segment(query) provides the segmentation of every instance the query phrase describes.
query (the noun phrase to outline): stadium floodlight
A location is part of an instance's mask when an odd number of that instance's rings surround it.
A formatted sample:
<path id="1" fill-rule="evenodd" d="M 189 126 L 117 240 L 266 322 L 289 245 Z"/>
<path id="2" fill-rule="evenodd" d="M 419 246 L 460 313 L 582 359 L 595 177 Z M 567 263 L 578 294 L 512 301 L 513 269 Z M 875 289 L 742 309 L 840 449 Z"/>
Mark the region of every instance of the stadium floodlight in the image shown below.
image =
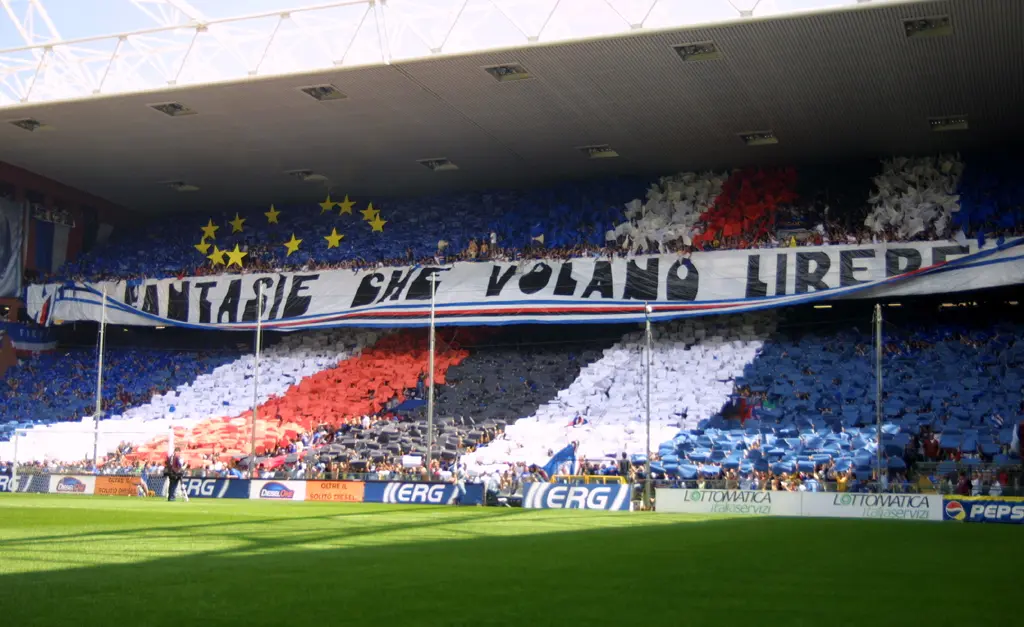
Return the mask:
<path id="1" fill-rule="evenodd" d="M 716 43 L 711 41 L 707 41 L 689 44 L 680 44 L 672 46 L 673 49 L 684 62 L 698 61 L 717 60 L 722 57 Z"/>
<path id="2" fill-rule="evenodd" d="M 458 170 L 458 166 L 446 158 L 440 157 L 442 158 L 430 158 L 417 160 L 417 163 L 435 172 Z"/>
<path id="3" fill-rule="evenodd" d="M 50 130 L 53 128 L 46 125 L 34 118 L 24 118 L 22 119 L 10 120 L 9 123 L 28 132 L 33 132 L 43 130 Z"/>
<path id="4" fill-rule="evenodd" d="M 741 140 L 749 146 L 761 146 L 778 144 L 777 138 L 772 130 L 763 130 L 759 131 L 755 131 L 743 132 L 738 134 Z"/>
<path id="5" fill-rule="evenodd" d="M 194 192 L 199 191 L 200 187 L 183 181 L 165 181 L 163 184 L 178 192 Z"/>
<path id="6" fill-rule="evenodd" d="M 342 100 L 347 99 L 347 95 L 343 94 L 336 86 L 329 84 L 301 87 L 299 90 L 319 102 L 324 102 Z"/>
<path id="7" fill-rule="evenodd" d="M 310 170 L 291 170 L 284 173 L 298 179 L 303 182 L 325 182 L 328 180 L 326 176 L 314 172 Z"/>
<path id="8" fill-rule="evenodd" d="M 497 82 L 510 82 L 530 79 L 532 77 L 523 65 L 516 63 L 507 64 L 484 67 L 484 70 L 494 78 Z"/>
<path id="9" fill-rule="evenodd" d="M 949 116 L 931 117 L 928 121 L 931 132 L 940 132 L 961 131 L 968 130 L 968 120 L 966 115 L 953 115 Z"/>
<path id="10" fill-rule="evenodd" d="M 953 31 L 952 21 L 948 15 L 935 16 L 920 18 L 909 18 L 903 20 L 904 35 L 908 38 L 919 38 L 950 35 Z"/>
<path id="11" fill-rule="evenodd" d="M 158 103 L 147 105 L 151 108 L 171 117 L 178 117 L 194 115 L 198 112 L 179 102 L 167 102 L 165 103 Z"/>
<path id="12" fill-rule="evenodd" d="M 584 153 L 591 159 L 596 159 L 615 158 L 619 156 L 619 153 L 613 149 L 607 144 L 601 144 L 579 147 L 578 150 Z"/>

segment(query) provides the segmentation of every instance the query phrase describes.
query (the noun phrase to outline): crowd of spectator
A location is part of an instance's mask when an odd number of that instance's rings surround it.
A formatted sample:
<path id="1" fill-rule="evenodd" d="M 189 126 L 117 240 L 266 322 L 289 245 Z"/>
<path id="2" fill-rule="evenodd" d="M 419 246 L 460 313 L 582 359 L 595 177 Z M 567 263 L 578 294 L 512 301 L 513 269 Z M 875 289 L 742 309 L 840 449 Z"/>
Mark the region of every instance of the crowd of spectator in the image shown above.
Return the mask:
<path id="1" fill-rule="evenodd" d="M 230 216 L 180 215 L 156 220 L 117 234 L 110 242 L 62 268 L 57 274 L 33 277 L 35 282 L 162 278 L 241 272 L 270 272 L 286 270 L 363 269 L 385 266 L 461 261 L 612 256 L 648 252 L 684 254 L 716 250 L 870 243 L 935 239 L 994 240 L 1024 234 L 1024 185 L 997 167 L 990 175 L 982 168 L 966 168 L 957 157 L 886 160 L 874 181 L 866 177 L 860 187 L 829 181 L 825 189 L 805 189 L 800 182 L 801 171 L 793 168 L 749 168 L 721 174 L 707 173 L 664 177 L 639 201 L 643 184 L 638 180 L 610 180 L 525 192 L 489 192 L 379 203 L 377 207 L 387 226 L 375 232 L 359 217 L 361 202 L 347 215 L 334 208 L 324 213 L 313 205 L 284 208 L 273 224 L 258 211 L 241 214 L 246 220 L 240 232 L 231 233 Z M 247 254 L 242 266 L 214 265 L 194 247 L 205 242 L 228 250 L 236 245 Z M 209 218 L 221 227 L 214 240 L 203 239 L 200 226 Z M 289 254 L 282 244 L 293 234 L 303 242 L 298 250 Z M 334 246 L 324 241 L 334 228 L 345 238 Z"/>
<path id="2" fill-rule="evenodd" d="M 26 425 L 80 419 L 95 412 L 97 373 L 96 349 L 68 348 L 22 360 L 7 371 L 0 383 L 0 425 Z M 104 357 L 104 383 L 101 408 L 105 415 L 116 415 L 131 407 L 147 402 L 155 395 L 162 394 L 234 358 L 234 353 L 201 351 L 189 353 L 143 348 L 107 348 Z"/>

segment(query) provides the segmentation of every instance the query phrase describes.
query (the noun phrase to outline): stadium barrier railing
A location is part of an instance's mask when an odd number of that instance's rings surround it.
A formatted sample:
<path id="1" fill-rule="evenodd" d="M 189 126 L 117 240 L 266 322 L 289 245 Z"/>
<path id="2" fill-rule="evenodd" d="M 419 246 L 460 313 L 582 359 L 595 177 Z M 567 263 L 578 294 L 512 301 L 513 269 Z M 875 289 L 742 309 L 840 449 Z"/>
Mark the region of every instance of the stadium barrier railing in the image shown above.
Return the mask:
<path id="1" fill-rule="evenodd" d="M 550 478 L 550 483 L 563 484 L 572 484 L 577 485 L 582 484 L 586 485 L 593 484 L 625 484 L 629 482 L 622 476 L 602 475 L 555 475 Z"/>

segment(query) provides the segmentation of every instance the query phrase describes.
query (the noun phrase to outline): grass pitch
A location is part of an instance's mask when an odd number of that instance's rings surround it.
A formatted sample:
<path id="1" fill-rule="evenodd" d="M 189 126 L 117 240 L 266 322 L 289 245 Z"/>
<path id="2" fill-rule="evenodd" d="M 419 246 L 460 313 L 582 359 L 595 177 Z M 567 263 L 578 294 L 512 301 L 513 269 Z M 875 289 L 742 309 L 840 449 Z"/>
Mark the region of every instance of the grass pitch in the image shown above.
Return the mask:
<path id="1" fill-rule="evenodd" d="M 376 625 L 559 625 L 744 625 L 829 626 L 996 626 L 1017 624 L 1021 615 L 1020 578 L 1024 561 L 1024 529 L 1014 526 L 893 521 L 727 518 L 578 511 L 198 500 L 187 503 L 118 498 L 4 494 L 0 496 L 0 624 L 25 627 L 124 625 L 134 627 L 245 625 Z"/>

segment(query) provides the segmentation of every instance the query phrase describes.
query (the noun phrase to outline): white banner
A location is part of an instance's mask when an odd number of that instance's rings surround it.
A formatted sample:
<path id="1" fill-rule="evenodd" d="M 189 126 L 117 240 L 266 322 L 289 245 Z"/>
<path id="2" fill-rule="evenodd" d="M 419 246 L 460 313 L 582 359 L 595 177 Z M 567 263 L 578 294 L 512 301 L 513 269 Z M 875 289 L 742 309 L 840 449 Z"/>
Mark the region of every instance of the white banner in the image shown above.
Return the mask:
<path id="1" fill-rule="evenodd" d="M 804 493 L 802 504 L 802 515 L 810 517 L 871 518 L 907 520 L 930 520 L 941 521 L 943 517 L 943 497 L 937 494 L 873 494 L 851 493 Z"/>
<path id="2" fill-rule="evenodd" d="M 657 512 L 670 513 L 748 515 L 759 516 L 801 516 L 801 493 L 795 492 L 752 491 L 746 490 L 713 490 L 667 489 L 660 488 L 655 491 Z"/>
<path id="3" fill-rule="evenodd" d="M 302 481 L 274 480 L 253 480 L 250 486 L 249 499 L 256 500 L 297 501 L 305 501 L 306 482 Z"/>
<path id="4" fill-rule="evenodd" d="M 49 493 L 56 494 L 89 495 L 94 494 L 96 477 L 91 475 L 49 475 Z"/>
<path id="5" fill-rule="evenodd" d="M 248 330 L 254 328 L 258 309 L 265 328 L 283 330 L 341 326 L 421 326 L 429 323 L 431 283 L 436 281 L 436 313 L 438 325 L 492 325 L 525 323 L 643 322 L 645 301 L 651 303 L 653 321 L 687 316 L 737 312 L 836 298 L 874 298 L 933 293 L 948 293 L 1024 282 L 1024 238 L 999 245 L 992 243 L 979 250 L 976 241 L 962 245 L 946 242 L 788 248 L 697 253 L 688 258 L 677 255 L 654 255 L 631 258 L 512 262 L 462 262 L 443 267 L 405 267 L 355 272 L 347 270 L 240 275 L 103 283 L 32 286 L 27 289 L 27 311 L 38 322 L 100 320 L 102 293 L 108 294 L 108 322 L 119 325 L 157 325 Z M 257 308 L 258 286 L 264 286 L 264 303 Z"/>

